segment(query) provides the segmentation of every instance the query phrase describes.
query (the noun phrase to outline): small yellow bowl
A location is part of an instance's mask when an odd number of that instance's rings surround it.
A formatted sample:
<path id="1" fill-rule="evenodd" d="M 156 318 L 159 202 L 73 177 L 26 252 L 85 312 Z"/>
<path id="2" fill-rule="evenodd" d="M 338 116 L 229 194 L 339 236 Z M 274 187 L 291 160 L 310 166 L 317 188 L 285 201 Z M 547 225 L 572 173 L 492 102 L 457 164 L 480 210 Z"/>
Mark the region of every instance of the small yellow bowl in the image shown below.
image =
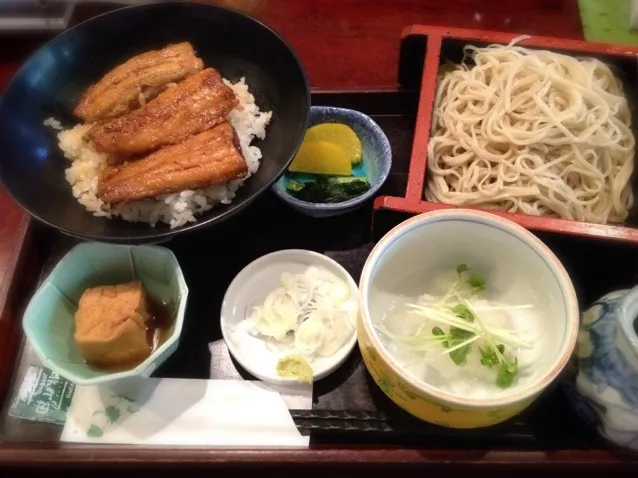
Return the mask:
<path id="1" fill-rule="evenodd" d="M 490 426 L 506 420 L 526 409 L 559 374 L 568 361 L 576 343 L 579 321 L 577 298 L 569 276 L 555 255 L 534 235 L 512 222 L 491 214 L 468 210 L 457 209 L 428 213 L 409 219 L 392 230 L 375 246 L 364 266 L 360 282 L 360 315 L 358 325 L 358 341 L 366 367 L 377 384 L 394 403 L 419 418 L 438 425 L 455 428 L 476 428 Z M 423 292 L 422 288 L 435 271 L 454 268 L 461 263 L 467 264 L 486 278 L 489 287 L 516 295 L 517 303 L 531 303 L 543 319 L 544 333 L 548 334 L 538 361 L 520 385 L 487 398 L 463 397 L 429 384 L 409 373 L 387 349 L 374 327 L 393 307 Z"/>

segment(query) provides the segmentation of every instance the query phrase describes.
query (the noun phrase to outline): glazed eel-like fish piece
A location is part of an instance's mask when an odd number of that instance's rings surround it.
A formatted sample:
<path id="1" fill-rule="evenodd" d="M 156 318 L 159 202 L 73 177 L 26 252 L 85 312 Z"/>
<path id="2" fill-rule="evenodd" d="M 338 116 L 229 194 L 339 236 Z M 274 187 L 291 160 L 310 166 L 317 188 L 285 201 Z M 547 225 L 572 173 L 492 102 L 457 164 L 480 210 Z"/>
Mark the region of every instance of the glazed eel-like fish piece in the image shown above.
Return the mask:
<path id="1" fill-rule="evenodd" d="M 195 51 L 190 43 L 185 42 L 166 46 L 162 49 L 146 52 L 132 58 L 109 72 L 96 83 L 87 89 L 74 111 L 75 115 L 86 122 L 90 123 L 120 116 L 139 106 L 139 98 L 141 93 L 151 97 L 168 84 L 180 81 L 184 78 L 203 69 L 203 61 L 195 55 Z"/>
<path id="2" fill-rule="evenodd" d="M 95 125 L 87 134 L 97 151 L 108 154 L 120 159 L 149 152 L 166 145 L 175 144 L 226 121 L 229 114 L 238 102 L 233 90 L 223 83 L 221 76 L 215 69 L 208 68 L 187 78 L 174 87 L 168 89 L 142 107 L 105 123 Z"/>
<path id="3" fill-rule="evenodd" d="M 101 175 L 98 186 L 98 194 L 104 202 L 114 205 L 127 203 L 146 198 L 188 190 L 203 188 L 245 177 L 247 173 L 247 164 L 240 151 L 239 140 L 233 128 L 227 121 L 217 126 L 192 137 L 181 143 L 163 148 L 142 159 L 131 161 L 119 166 L 108 169 Z"/>

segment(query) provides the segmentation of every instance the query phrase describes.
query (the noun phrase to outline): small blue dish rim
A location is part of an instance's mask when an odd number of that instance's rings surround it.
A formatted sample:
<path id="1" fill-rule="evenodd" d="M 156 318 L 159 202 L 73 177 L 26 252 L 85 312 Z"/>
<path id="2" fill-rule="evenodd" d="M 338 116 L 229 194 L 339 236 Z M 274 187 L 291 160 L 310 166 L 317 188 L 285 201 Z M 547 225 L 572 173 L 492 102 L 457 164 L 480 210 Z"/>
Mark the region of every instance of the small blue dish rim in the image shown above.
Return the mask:
<path id="1" fill-rule="evenodd" d="M 389 176 L 392 163 L 392 149 L 389 141 L 386 135 L 378 124 L 369 116 L 359 111 L 347 108 L 327 106 L 311 106 L 309 122 L 309 128 L 313 116 L 323 114 L 329 112 L 328 116 L 332 118 L 343 118 L 349 115 L 361 118 L 369 129 L 373 132 L 374 136 L 378 138 L 384 148 L 387 152 L 388 160 L 384 161 L 382 165 L 379 180 L 374 184 L 372 184 L 369 190 L 357 197 L 346 201 L 335 203 L 316 203 L 299 200 L 286 192 L 278 189 L 277 184 L 281 176 L 272 187 L 273 192 L 282 200 L 302 209 L 310 209 L 326 211 L 336 211 L 349 208 L 360 205 L 376 194 L 376 193 L 383 185 Z M 350 124 L 348 121 L 342 124 Z M 286 174 L 285 170 L 282 176 Z"/>

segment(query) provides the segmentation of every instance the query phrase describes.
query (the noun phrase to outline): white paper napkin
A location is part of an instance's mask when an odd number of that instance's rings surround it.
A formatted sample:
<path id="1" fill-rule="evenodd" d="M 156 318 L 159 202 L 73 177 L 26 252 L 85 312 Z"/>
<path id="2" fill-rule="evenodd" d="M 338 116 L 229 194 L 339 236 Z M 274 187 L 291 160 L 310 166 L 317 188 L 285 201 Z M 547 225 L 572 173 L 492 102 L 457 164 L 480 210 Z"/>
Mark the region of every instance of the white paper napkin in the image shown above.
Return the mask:
<path id="1" fill-rule="evenodd" d="M 113 444 L 205 446 L 228 448 L 303 448 L 308 446 L 309 438 L 299 434 L 287 408 L 308 409 L 312 407 L 312 386 L 304 386 L 275 390 L 261 382 L 225 380 L 149 379 L 119 384 L 117 388 L 77 386 L 61 438 L 62 442 L 75 442 Z"/>

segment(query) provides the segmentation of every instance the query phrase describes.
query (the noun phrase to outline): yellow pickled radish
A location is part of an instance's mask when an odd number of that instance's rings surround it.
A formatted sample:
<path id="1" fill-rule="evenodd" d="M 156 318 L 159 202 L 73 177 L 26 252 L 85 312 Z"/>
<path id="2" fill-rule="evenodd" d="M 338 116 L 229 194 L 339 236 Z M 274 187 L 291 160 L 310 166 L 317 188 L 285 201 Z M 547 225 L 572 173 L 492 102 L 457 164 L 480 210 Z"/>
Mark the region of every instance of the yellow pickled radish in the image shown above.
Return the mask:
<path id="1" fill-rule="evenodd" d="M 355 132 L 348 125 L 337 123 L 323 123 L 311 127 L 307 131 L 303 142 L 314 141 L 324 141 L 332 143 L 342 148 L 347 153 L 352 164 L 358 164 L 362 159 L 362 150 L 361 143 Z"/>
<path id="2" fill-rule="evenodd" d="M 305 141 L 304 139 L 299 149 L 289 168 L 290 172 L 304 173 L 326 175 L 338 175 L 349 176 L 352 172 L 352 165 L 348 154 L 340 147 L 332 143 L 324 141 Z"/>

